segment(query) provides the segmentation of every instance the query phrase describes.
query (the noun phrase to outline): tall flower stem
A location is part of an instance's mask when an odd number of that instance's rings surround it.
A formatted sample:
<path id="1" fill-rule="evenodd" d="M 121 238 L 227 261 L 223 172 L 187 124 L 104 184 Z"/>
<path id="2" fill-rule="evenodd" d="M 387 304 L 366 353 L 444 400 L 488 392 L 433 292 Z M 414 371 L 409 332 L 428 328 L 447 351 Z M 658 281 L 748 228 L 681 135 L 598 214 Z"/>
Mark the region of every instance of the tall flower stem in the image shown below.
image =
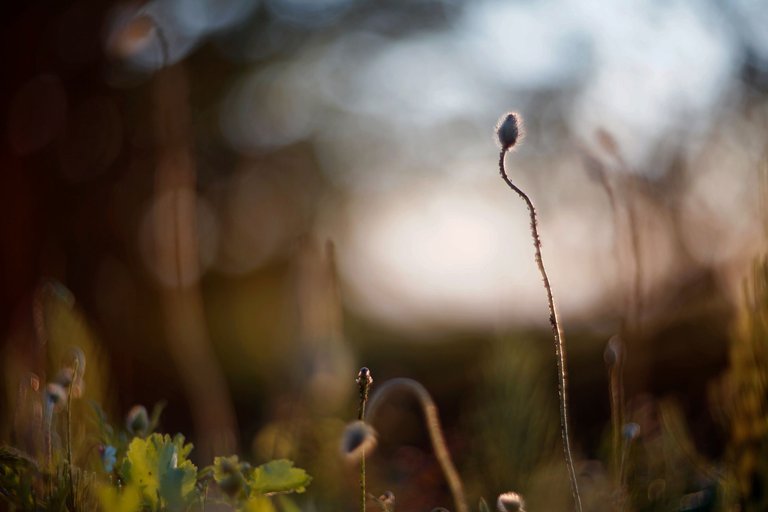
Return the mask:
<path id="1" fill-rule="evenodd" d="M 366 404 L 368 400 L 370 388 L 373 382 L 370 370 L 366 367 L 362 367 L 359 372 L 356 381 L 358 385 L 360 398 L 358 412 L 358 421 L 365 421 Z M 365 512 L 367 495 L 366 497 L 365 456 L 364 450 L 360 459 L 360 512 Z"/>
<path id="2" fill-rule="evenodd" d="M 67 441 L 67 457 L 68 477 L 73 510 L 77 510 L 77 502 L 76 487 L 74 482 L 73 471 L 72 440 L 72 406 L 73 388 L 77 385 L 78 373 L 81 370 L 79 365 L 80 360 L 75 357 L 72 381 L 68 388 L 67 405 L 67 429 L 66 433 Z"/>
<path id="3" fill-rule="evenodd" d="M 377 409 L 386 397 L 393 391 L 402 390 L 409 392 L 417 398 L 424 414 L 426 425 L 435 455 L 441 467 L 452 494 L 457 512 L 469 512 L 462 482 L 456 469 L 452 462 L 443 434 L 436 405 L 427 390 L 417 381 L 406 378 L 395 378 L 388 381 L 380 387 L 372 399 L 369 407 L 371 416 L 374 416 Z"/>
<path id="4" fill-rule="evenodd" d="M 502 141 L 503 145 L 499 159 L 499 170 L 502 178 L 508 186 L 520 196 L 525 203 L 529 211 L 531 232 L 535 251 L 535 260 L 542 278 L 546 291 L 550 317 L 549 317 L 554 339 L 558 378 L 558 390 L 560 413 L 560 428 L 564 451 L 564 456 L 569 475 L 572 496 L 577 511 L 582 512 L 582 505 L 571 451 L 567 399 L 567 375 L 565 343 L 554 300 L 551 285 L 543 263 L 536 210 L 528 195 L 513 183 L 508 176 L 505 166 L 505 157 L 512 144 L 506 144 Z"/>

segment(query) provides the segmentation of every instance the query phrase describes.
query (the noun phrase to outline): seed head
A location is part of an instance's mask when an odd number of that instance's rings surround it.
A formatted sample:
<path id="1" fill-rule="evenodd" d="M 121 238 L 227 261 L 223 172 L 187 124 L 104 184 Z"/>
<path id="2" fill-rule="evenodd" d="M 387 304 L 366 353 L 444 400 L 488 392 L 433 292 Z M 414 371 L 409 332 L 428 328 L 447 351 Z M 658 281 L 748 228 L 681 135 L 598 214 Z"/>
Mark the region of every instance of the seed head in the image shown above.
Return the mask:
<path id="1" fill-rule="evenodd" d="M 342 436 L 341 447 L 341 451 L 347 460 L 352 461 L 358 460 L 374 449 L 377 443 L 376 431 L 369 425 L 363 421 L 358 420 L 347 425 Z"/>
<path id="2" fill-rule="evenodd" d="M 497 508 L 499 512 L 525 512 L 524 509 L 525 504 L 523 498 L 518 494 L 514 492 L 507 492 L 500 495 L 497 500 Z"/>
<path id="3" fill-rule="evenodd" d="M 497 136 L 503 150 L 506 151 L 512 148 L 517 142 L 521 134 L 522 120 L 518 113 L 511 112 L 506 114 L 500 119 L 496 129 Z"/>

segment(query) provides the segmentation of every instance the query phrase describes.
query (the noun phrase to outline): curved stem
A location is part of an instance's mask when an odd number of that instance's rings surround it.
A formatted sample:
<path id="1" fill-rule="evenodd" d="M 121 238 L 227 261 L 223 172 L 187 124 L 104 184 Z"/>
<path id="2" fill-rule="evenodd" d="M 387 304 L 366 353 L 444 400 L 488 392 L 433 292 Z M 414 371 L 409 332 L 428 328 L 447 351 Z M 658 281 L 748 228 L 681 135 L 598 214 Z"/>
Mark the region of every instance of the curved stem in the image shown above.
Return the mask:
<path id="1" fill-rule="evenodd" d="M 462 482 L 458 473 L 452 462 L 443 434 L 436 405 L 427 390 L 417 381 L 406 378 L 395 378 L 384 383 L 371 398 L 368 408 L 370 417 L 374 417 L 377 409 L 383 401 L 392 391 L 399 390 L 408 391 L 417 398 L 424 414 L 426 425 L 434 452 L 443 472 L 452 494 L 457 512 L 469 512 Z"/>
<path id="2" fill-rule="evenodd" d="M 505 169 L 504 160 L 507 152 L 507 148 L 501 150 L 499 161 L 499 168 L 500 174 L 505 183 L 523 199 L 529 211 L 531 230 L 535 252 L 535 260 L 542 278 L 546 292 L 550 314 L 549 318 L 553 333 L 558 375 L 558 394 L 559 398 L 561 435 L 564 451 L 564 456 L 569 475 L 571 490 L 576 509 L 581 512 L 582 506 L 570 445 L 567 399 L 567 374 L 565 345 L 562 330 L 560 325 L 549 279 L 543 263 L 536 211 L 532 202 L 528 196 L 510 180 Z"/>

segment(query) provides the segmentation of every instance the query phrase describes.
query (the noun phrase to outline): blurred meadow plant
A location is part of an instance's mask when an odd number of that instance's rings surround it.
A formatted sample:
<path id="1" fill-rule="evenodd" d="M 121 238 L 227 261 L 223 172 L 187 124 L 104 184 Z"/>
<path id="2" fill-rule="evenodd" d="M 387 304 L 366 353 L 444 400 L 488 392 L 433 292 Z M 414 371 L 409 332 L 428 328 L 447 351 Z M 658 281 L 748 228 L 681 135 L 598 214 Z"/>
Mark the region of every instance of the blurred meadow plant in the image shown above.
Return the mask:
<path id="1" fill-rule="evenodd" d="M 114 427 L 96 397 L 103 397 L 102 362 L 95 344 L 68 291 L 55 282 L 40 289 L 35 317 L 40 351 L 44 360 L 54 361 L 46 373 L 55 377 L 42 387 L 35 373 L 18 382 L 11 436 L 17 446 L 0 445 L 0 500 L 5 510 L 42 512 L 65 511 L 143 512 L 148 511 L 215 510 L 257 511 L 296 510 L 296 506 L 286 494 L 304 492 L 312 478 L 288 459 L 277 459 L 255 467 L 232 456 L 215 458 L 212 465 L 199 469 L 189 458 L 193 447 L 182 434 L 171 435 L 156 433 L 165 403 L 158 403 L 149 414 L 143 405 L 133 406 L 121 423 L 124 427 Z M 6 363 L 20 366 L 21 357 L 11 353 Z M 60 344 L 63 337 L 80 340 L 85 345 Z M 18 368 L 9 368 L 6 379 L 18 375 Z"/>

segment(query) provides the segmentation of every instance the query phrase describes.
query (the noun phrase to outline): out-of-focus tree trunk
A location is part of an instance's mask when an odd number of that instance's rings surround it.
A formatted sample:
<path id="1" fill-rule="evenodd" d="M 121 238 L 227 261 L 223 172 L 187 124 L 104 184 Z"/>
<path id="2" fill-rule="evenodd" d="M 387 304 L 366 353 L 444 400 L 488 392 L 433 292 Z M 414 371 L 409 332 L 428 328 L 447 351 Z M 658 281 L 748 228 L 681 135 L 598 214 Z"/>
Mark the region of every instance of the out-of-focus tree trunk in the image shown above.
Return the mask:
<path id="1" fill-rule="evenodd" d="M 182 64 L 175 64 L 158 72 L 154 79 L 153 90 L 154 127 L 157 146 L 157 165 L 155 185 L 154 245 L 157 269 L 162 273 L 160 278 L 165 330 L 170 352 L 178 367 L 192 412 L 201 457 L 207 461 L 215 454 L 232 453 L 236 447 L 236 422 L 225 379 L 212 348 L 207 331 L 202 295 L 198 283 L 201 271 L 198 255 L 198 242 L 195 162 L 192 155 L 187 80 Z"/>

